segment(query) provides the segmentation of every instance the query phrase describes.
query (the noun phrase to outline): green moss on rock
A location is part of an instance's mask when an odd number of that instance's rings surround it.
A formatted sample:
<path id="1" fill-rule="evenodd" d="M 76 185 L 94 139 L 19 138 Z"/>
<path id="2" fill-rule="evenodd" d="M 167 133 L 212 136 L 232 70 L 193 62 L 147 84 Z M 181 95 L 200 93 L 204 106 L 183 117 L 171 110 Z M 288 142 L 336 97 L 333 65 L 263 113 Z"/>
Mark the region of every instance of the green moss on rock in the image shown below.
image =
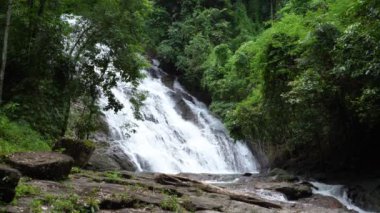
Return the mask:
<path id="1" fill-rule="evenodd" d="M 95 149 L 95 145 L 93 141 L 89 140 L 77 140 L 68 138 L 64 138 L 58 141 L 57 141 L 53 148 L 53 150 L 58 151 L 62 151 L 62 153 L 71 156 L 74 160 L 74 166 L 80 167 L 84 167 L 88 162 Z"/>

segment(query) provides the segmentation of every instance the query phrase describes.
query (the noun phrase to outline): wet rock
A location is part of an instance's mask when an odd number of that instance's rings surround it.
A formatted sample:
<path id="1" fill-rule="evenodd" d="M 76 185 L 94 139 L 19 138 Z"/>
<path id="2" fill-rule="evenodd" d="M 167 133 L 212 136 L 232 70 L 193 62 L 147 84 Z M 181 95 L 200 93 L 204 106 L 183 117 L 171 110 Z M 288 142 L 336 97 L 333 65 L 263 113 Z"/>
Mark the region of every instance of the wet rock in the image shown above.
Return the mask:
<path id="1" fill-rule="evenodd" d="M 191 122 L 197 123 L 198 121 L 197 117 L 192 110 L 188 105 L 183 99 L 182 99 L 177 102 L 175 108 L 178 113 L 180 113 L 180 114 L 183 118 L 184 119 L 188 121 L 193 121 Z"/>
<path id="2" fill-rule="evenodd" d="M 89 140 L 78 140 L 66 138 L 64 138 L 55 143 L 53 150 L 56 151 L 63 150 L 62 153 L 72 157 L 74 160 L 74 166 L 80 167 L 84 167 L 88 162 L 95 149 L 95 147 L 94 142 L 93 142 Z"/>
<path id="3" fill-rule="evenodd" d="M 107 119 L 104 114 L 100 115 L 99 115 L 97 119 L 99 123 L 99 129 L 95 132 L 94 132 L 89 135 L 89 139 L 95 142 L 100 141 L 106 141 L 111 137 L 111 133 L 109 125 L 107 121 Z"/>
<path id="4" fill-rule="evenodd" d="M 184 177 L 171 175 L 163 174 L 159 174 L 154 177 L 154 178 L 157 183 L 164 185 L 171 185 L 179 187 L 180 186 L 185 187 L 189 187 L 193 185 L 191 184 L 202 184 L 201 182 L 197 181 Z"/>
<path id="5" fill-rule="evenodd" d="M 0 201 L 8 203 L 12 201 L 14 199 L 15 195 L 15 189 L 17 186 L 21 176 L 21 174 L 16 170 L 4 165 L 0 165 Z"/>
<path id="6" fill-rule="evenodd" d="M 258 171 L 259 171 L 262 173 L 267 173 L 270 168 L 270 164 L 269 159 L 267 154 L 263 149 L 263 147 L 259 144 L 261 143 L 247 143 L 247 145 L 250 150 L 258 163 L 257 166 Z"/>
<path id="7" fill-rule="evenodd" d="M 153 114 L 143 114 L 144 120 L 147 121 L 148 121 L 158 124 L 159 122 L 154 116 Z"/>
<path id="8" fill-rule="evenodd" d="M 131 171 L 135 171 L 137 170 L 137 166 L 130 158 L 122 149 L 121 147 L 117 146 L 113 146 L 109 151 L 108 155 L 116 162 L 117 162 L 121 169 L 124 170 Z"/>
<path id="9" fill-rule="evenodd" d="M 148 72 L 152 78 L 159 78 L 160 74 L 159 76 L 159 72 L 157 68 L 151 68 L 146 70 L 148 71 Z"/>
<path id="10" fill-rule="evenodd" d="M 269 175 L 272 176 L 273 180 L 278 181 L 294 182 L 299 180 L 298 177 L 295 176 L 291 174 L 284 170 L 277 168 L 275 168 L 269 172 Z"/>
<path id="11" fill-rule="evenodd" d="M 13 167 L 19 170 L 23 175 L 28 176 L 32 178 L 50 180 L 59 180 L 66 179 L 70 172 L 74 162 L 71 157 L 63 154 L 52 152 L 26 152 L 24 153 L 16 153 L 8 156 L 7 162 Z"/>
<path id="12" fill-rule="evenodd" d="M 246 177 L 250 177 L 254 175 L 251 173 L 245 173 L 241 176 Z"/>
<path id="13" fill-rule="evenodd" d="M 270 213 L 287 212 L 283 210 L 273 209 L 263 208 L 259 206 L 253 205 L 251 205 L 244 203 L 236 201 L 230 201 L 232 202 L 224 203 L 225 207 L 222 212 L 235 213 Z M 212 212 L 208 212 L 206 213 L 210 213 Z"/>
<path id="14" fill-rule="evenodd" d="M 161 82 L 167 87 L 171 89 L 173 89 L 174 82 L 174 78 L 172 76 L 168 75 L 165 75 L 161 78 Z"/>
<path id="15" fill-rule="evenodd" d="M 115 146 L 117 145 L 112 146 L 107 142 L 96 142 L 95 144 L 96 148 L 87 165 L 86 168 L 87 169 L 98 171 L 110 171 L 119 170 L 136 171 L 137 167 L 129 157 L 129 156 L 125 154 L 121 147 Z"/>
<path id="16" fill-rule="evenodd" d="M 190 107 L 185 101 L 183 97 L 180 93 L 178 93 L 172 92 L 170 95 L 173 100 L 174 100 L 175 104 L 175 110 L 181 115 L 183 119 L 196 123 L 198 123 L 198 119 L 196 114 L 194 113 Z M 186 98 L 185 95 L 184 97 Z M 187 98 L 189 98 L 188 96 Z"/>
<path id="17" fill-rule="evenodd" d="M 303 201 L 307 203 L 322 207 L 329 209 L 343 209 L 344 207 L 338 200 L 332 197 L 330 197 L 319 195 L 313 195 L 313 197 L 304 199 Z"/>
<path id="18" fill-rule="evenodd" d="M 149 171 L 151 170 L 151 166 L 150 166 L 149 162 L 142 157 L 140 155 L 136 154 L 136 158 L 139 165 L 140 165 L 141 169 L 145 171 Z"/>
<path id="19" fill-rule="evenodd" d="M 170 185 L 178 187 L 195 187 L 204 191 L 205 192 L 209 193 L 222 195 L 229 196 L 230 200 L 242 202 L 266 208 L 281 209 L 281 206 L 274 203 L 268 202 L 260 198 L 244 194 L 232 192 L 219 187 L 207 184 L 202 183 L 202 182 L 185 177 L 180 176 L 176 175 L 159 174 L 155 176 L 155 182 L 165 185 Z"/>
<path id="20" fill-rule="evenodd" d="M 170 211 L 166 211 L 159 209 L 161 208 L 156 207 L 152 207 L 150 208 L 136 209 L 128 208 L 117 210 L 111 210 L 113 211 L 106 210 L 102 210 L 98 212 L 100 213 L 153 213 L 151 212 L 158 213 L 171 213 Z"/>
<path id="21" fill-rule="evenodd" d="M 208 194 L 208 196 L 200 197 L 196 197 L 194 196 L 190 197 L 184 201 L 182 205 L 189 211 L 193 212 L 196 211 L 209 210 L 222 211 L 223 207 L 222 203 L 225 203 L 229 201 L 229 197 L 216 194 Z"/>
<path id="22" fill-rule="evenodd" d="M 99 206 L 102 209 L 111 210 L 115 210 L 127 208 L 132 208 L 136 206 L 140 202 L 136 199 L 132 198 L 127 198 L 129 199 L 106 199 L 101 202 Z"/>
<path id="23" fill-rule="evenodd" d="M 122 170 L 122 169 L 118 163 L 110 157 L 108 156 L 107 151 L 108 150 L 104 150 L 96 149 L 90 159 L 88 164 L 87 164 L 85 168 L 89 170 L 100 171 L 111 171 Z"/>
<path id="24" fill-rule="evenodd" d="M 352 186 L 348 188 L 348 196 L 352 201 L 354 203 L 358 206 L 368 211 L 375 212 L 380 212 L 380 185 L 376 186 L 367 186 L 367 187 L 359 185 L 355 185 L 357 186 Z"/>
<path id="25" fill-rule="evenodd" d="M 297 200 L 302 198 L 306 198 L 312 196 L 312 190 L 310 186 L 302 184 L 288 184 L 288 185 L 275 188 L 275 191 L 282 193 L 286 196 L 287 199 L 293 201 L 293 200 Z"/>
<path id="26" fill-rule="evenodd" d="M 285 213 L 302 212 L 336 212 L 350 212 L 345 209 L 337 208 L 329 204 L 324 208 L 318 199 L 309 202 L 306 200 L 311 198 L 303 199 L 298 202 L 290 203 L 284 202 L 268 201 L 245 192 L 240 192 L 232 189 L 227 185 L 223 188 L 205 184 L 199 181 L 176 175 L 165 175 L 150 173 L 142 173 L 120 172 L 117 181 L 111 181 L 105 177 L 105 173 L 82 170 L 81 172 L 73 174 L 70 179 L 64 182 L 57 182 L 41 180 L 25 180 L 27 184 L 40 189 L 41 195 L 27 195 L 18 200 L 17 204 L 0 207 L 0 212 L 29 212 L 31 202 L 37 198 L 42 198 L 46 195 L 64 200 L 71 196 L 75 195 L 80 198 L 78 201 L 80 205 L 76 208 L 81 208 L 88 199 L 95 199 L 99 202 L 100 212 L 173 212 L 174 209 L 167 210 L 165 203 L 169 200 L 171 207 L 171 203 L 181 209 L 177 212 L 207 212 L 211 213 L 218 212 L 229 212 L 233 213 L 248 212 L 259 212 L 272 213 L 281 212 Z M 42 207 L 45 212 L 51 212 L 55 206 L 48 203 Z M 257 177 L 256 181 L 272 181 L 264 177 Z M 164 184 L 157 183 L 158 179 L 162 180 Z M 277 182 L 273 184 L 281 184 Z"/>

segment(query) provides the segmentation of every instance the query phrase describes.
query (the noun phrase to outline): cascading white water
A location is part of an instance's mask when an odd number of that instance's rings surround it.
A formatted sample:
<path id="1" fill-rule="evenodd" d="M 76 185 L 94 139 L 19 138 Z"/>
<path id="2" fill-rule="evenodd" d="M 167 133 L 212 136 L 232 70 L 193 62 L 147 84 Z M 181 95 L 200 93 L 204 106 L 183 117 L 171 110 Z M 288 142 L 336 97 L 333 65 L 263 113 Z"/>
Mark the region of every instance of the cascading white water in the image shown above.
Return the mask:
<path id="1" fill-rule="evenodd" d="M 169 173 L 187 172 L 192 173 L 230 173 L 257 172 L 256 161 L 247 146 L 241 142 L 234 142 L 228 135 L 222 123 L 210 113 L 205 105 L 186 92 L 176 80 L 173 85 L 168 87 L 162 81 L 163 73 L 159 70 L 156 60 L 152 71 L 156 72 L 152 75 L 147 71 L 143 71 L 147 77 L 141 81 L 137 91 L 146 93 L 146 99 L 140 110 L 143 120 L 135 119 L 133 106 L 130 102 L 131 94 L 131 84 L 120 82 L 113 92 L 116 97 L 125 107 L 116 114 L 110 110 L 104 112 L 112 134 L 112 142 L 121 147 L 124 151 L 137 166 L 139 171 L 147 171 Z M 101 97 L 100 104 L 106 106 L 106 99 Z M 186 118 L 185 114 L 190 114 L 191 118 Z"/>
<path id="2" fill-rule="evenodd" d="M 358 207 L 354 204 L 351 201 L 348 197 L 347 192 L 347 191 L 343 185 L 330 185 L 322 183 L 316 182 L 310 182 L 315 188 L 313 189 L 313 193 L 322 195 L 327 196 L 333 197 L 343 204 L 347 209 L 352 210 L 359 213 L 371 213 Z"/>
<path id="3" fill-rule="evenodd" d="M 138 170 L 145 171 L 172 173 L 186 172 L 197 173 L 225 173 L 256 172 L 257 168 L 254 157 L 246 145 L 240 142 L 235 143 L 228 135 L 222 123 L 209 112 L 206 106 L 185 91 L 176 80 L 169 88 L 162 82 L 163 72 L 159 70 L 157 61 L 153 61 L 154 75 L 150 75 L 147 71 L 142 71 L 148 76 L 141 81 L 138 91 L 146 93 L 147 97 L 141 110 L 143 120 L 135 119 L 133 107 L 130 101 L 132 94 L 132 86 L 127 83 L 119 82 L 117 88 L 112 90 L 117 99 L 125 106 L 117 115 L 111 111 L 104 111 L 105 116 L 111 130 L 111 142 L 120 147 L 136 165 Z M 79 16 L 65 14 L 60 18 L 73 28 L 73 32 L 64 40 L 66 46 L 65 53 L 72 54 L 77 50 L 76 43 L 80 38 L 88 21 Z M 101 43 L 96 46 L 100 52 L 97 57 L 101 58 L 108 54 L 109 48 Z M 99 102 L 101 106 L 107 106 L 107 99 L 102 97 Z M 111 62 L 110 67 L 113 67 Z"/>

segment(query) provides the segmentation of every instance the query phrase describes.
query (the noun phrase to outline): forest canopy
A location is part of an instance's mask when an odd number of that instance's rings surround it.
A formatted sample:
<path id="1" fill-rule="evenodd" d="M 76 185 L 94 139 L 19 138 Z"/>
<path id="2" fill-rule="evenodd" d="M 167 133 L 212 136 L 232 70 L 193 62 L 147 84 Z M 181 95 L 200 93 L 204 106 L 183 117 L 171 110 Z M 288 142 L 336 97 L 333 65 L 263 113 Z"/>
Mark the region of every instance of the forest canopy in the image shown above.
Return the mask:
<path id="1" fill-rule="evenodd" d="M 282 164 L 290 159 L 300 163 L 312 162 L 320 167 L 361 167 L 359 161 L 377 163 L 376 154 L 379 148 L 380 92 L 380 2 L 373 0 L 356 1 L 348 0 L 232 1 L 204 1 L 184 1 L 175 5 L 158 1 L 161 13 L 154 13 L 161 20 L 168 20 L 157 28 L 161 38 L 156 46 L 158 56 L 174 70 L 181 75 L 182 81 L 192 90 L 211 103 L 210 108 L 224 120 L 232 135 L 237 138 L 249 141 L 268 155 L 273 165 Z"/>
<path id="2" fill-rule="evenodd" d="M 1 115 L 7 121 L 27 123 L 30 127 L 46 138 L 55 138 L 69 134 L 82 138 L 103 127 L 98 118 L 102 110 L 96 102 L 102 93 L 108 98 L 109 104 L 105 109 L 118 111 L 123 107 L 114 97 L 111 91 L 120 79 L 137 86 L 141 68 L 147 65 L 147 59 L 154 57 L 160 60 L 165 71 L 178 76 L 187 89 L 209 104 L 213 112 L 223 120 L 234 138 L 248 141 L 255 149 L 266 153 L 273 165 L 290 166 L 312 162 L 319 168 L 338 168 L 357 169 L 366 162 L 380 163 L 376 155 L 379 149 L 380 107 L 380 22 L 380 2 L 376 0 L 188 0 L 179 1 L 152 0 L 25 0 L 12 2 L 10 27 L 6 24 L 10 6 L 2 0 L 0 7 L 0 36 L 4 39 L 5 31 L 9 29 L 7 55 Z M 76 18 L 77 25 L 70 25 L 64 17 Z M 73 39 L 72 45 L 67 45 L 67 39 Z"/>

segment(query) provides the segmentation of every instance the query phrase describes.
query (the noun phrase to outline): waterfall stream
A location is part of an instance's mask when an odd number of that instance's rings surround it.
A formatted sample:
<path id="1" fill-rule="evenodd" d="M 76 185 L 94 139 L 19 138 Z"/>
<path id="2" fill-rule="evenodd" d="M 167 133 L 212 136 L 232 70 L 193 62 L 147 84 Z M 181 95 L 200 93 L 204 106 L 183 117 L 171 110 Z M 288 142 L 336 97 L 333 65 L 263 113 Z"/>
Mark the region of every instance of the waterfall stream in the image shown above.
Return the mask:
<path id="1" fill-rule="evenodd" d="M 137 92 L 145 94 L 146 98 L 140 110 L 142 119 L 135 118 L 133 106 L 130 102 L 132 91 L 131 84 L 119 82 L 117 88 L 113 89 L 114 96 L 125 106 L 120 112 L 104 111 L 106 119 L 111 131 L 111 141 L 122 149 L 136 166 L 139 171 L 174 173 L 186 172 L 195 173 L 232 173 L 257 172 L 256 162 L 252 154 L 246 145 L 240 141 L 235 142 L 231 139 L 222 123 L 209 112 L 208 108 L 185 90 L 177 80 L 172 80 L 158 67 L 159 63 L 154 61 L 152 69 L 141 71 L 147 76 L 141 81 Z M 101 98 L 100 105 L 107 105 L 106 98 Z"/>
<path id="2" fill-rule="evenodd" d="M 331 197 L 333 197 L 339 201 L 341 203 L 348 209 L 359 213 L 371 213 L 368 211 L 366 211 L 362 209 L 357 206 L 348 198 L 347 191 L 343 185 L 330 185 L 318 182 L 309 182 L 316 188 L 313 188 L 313 193 Z"/>

